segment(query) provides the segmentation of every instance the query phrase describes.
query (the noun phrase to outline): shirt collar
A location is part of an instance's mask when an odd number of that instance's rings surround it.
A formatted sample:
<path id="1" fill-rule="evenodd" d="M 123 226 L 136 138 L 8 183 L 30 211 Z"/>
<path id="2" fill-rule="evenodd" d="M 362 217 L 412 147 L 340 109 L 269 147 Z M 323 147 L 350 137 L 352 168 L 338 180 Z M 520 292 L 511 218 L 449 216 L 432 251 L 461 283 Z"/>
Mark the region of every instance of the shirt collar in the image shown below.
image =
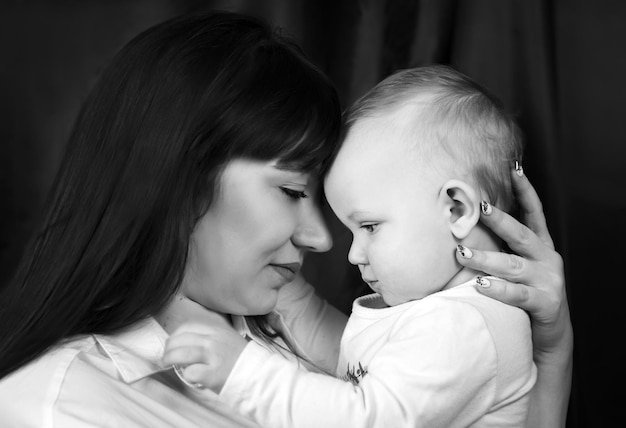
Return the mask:
<path id="1" fill-rule="evenodd" d="M 152 317 L 138 323 L 129 329 L 114 335 L 93 335 L 94 338 L 114 364 L 125 383 L 132 383 L 160 372 L 171 370 L 171 366 L 163 366 L 161 362 L 166 342 L 169 336 L 161 326 L 154 318 Z M 232 316 L 233 327 L 244 337 L 250 340 L 256 336 L 250 330 L 243 316 Z M 259 341 L 264 347 L 269 347 L 263 341 Z"/>
<path id="2" fill-rule="evenodd" d="M 161 363 L 166 341 L 169 336 L 155 319 L 151 317 L 137 324 L 124 332 L 110 336 L 104 335 L 93 335 L 96 341 L 115 365 L 123 380 L 127 383 L 132 383 L 159 372 L 171 369 L 171 367 L 164 367 Z"/>

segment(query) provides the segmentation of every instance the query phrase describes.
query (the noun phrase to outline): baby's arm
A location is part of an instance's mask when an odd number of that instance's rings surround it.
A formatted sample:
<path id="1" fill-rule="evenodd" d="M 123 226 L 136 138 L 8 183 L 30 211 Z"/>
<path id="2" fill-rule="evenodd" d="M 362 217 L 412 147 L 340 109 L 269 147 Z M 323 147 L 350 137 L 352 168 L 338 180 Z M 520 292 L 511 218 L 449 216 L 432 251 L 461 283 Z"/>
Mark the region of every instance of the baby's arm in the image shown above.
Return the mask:
<path id="1" fill-rule="evenodd" d="M 299 354 L 320 368 L 329 373 L 335 373 L 339 351 L 341 337 L 347 321 L 347 316 L 316 294 L 314 288 L 306 282 L 300 273 L 295 281 L 281 288 L 276 308 L 268 317 L 272 327 L 281 333 L 284 339 L 290 342 Z"/>
<path id="2" fill-rule="evenodd" d="M 166 364 L 189 365 L 183 374 L 187 381 L 208 386 L 220 394 L 220 399 L 264 426 L 289 427 L 349 426 L 354 428 L 376 426 L 413 427 L 418 420 L 426 426 L 467 426 L 492 407 L 495 388 L 496 355 L 491 336 L 485 327 L 483 318 L 454 306 L 454 310 L 428 311 L 431 322 L 413 318 L 411 328 L 404 323 L 366 365 L 368 372 L 358 385 L 326 375 L 305 371 L 301 366 L 267 350 L 254 342 L 249 342 L 236 362 L 229 359 L 233 354 L 220 352 L 225 340 L 211 330 L 191 333 L 173 335 L 166 351 Z M 233 371 L 224 384 L 224 375 L 229 371 Z M 180 352 L 170 354 L 170 348 L 176 348 Z"/>

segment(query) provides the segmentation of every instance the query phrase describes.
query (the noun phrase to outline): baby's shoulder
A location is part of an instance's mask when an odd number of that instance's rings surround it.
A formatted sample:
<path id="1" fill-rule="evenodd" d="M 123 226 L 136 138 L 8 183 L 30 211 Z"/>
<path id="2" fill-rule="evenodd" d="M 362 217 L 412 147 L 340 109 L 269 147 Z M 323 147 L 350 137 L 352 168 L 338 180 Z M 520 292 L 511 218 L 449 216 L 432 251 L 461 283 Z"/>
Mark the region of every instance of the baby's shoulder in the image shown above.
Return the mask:
<path id="1" fill-rule="evenodd" d="M 531 328 L 530 327 L 528 314 L 523 310 L 515 306 L 509 305 L 484 295 L 477 291 L 473 285 L 463 285 L 428 297 L 432 299 L 432 304 L 447 308 L 450 310 L 459 310 L 463 307 L 465 311 L 473 311 L 480 315 L 484 320 L 487 325 L 498 325 L 505 321 L 508 326 L 516 325 L 523 329 Z"/>
<path id="2" fill-rule="evenodd" d="M 458 332 L 471 329 L 484 328 L 490 331 L 496 336 L 516 332 L 526 335 L 530 332 L 530 322 L 527 313 L 521 309 L 498 301 L 480 293 L 472 285 L 465 285 L 433 294 L 422 299 L 407 303 L 405 312 L 398 318 L 399 323 L 420 325 L 422 329 L 426 325 L 436 325 L 439 331 L 446 326 Z"/>

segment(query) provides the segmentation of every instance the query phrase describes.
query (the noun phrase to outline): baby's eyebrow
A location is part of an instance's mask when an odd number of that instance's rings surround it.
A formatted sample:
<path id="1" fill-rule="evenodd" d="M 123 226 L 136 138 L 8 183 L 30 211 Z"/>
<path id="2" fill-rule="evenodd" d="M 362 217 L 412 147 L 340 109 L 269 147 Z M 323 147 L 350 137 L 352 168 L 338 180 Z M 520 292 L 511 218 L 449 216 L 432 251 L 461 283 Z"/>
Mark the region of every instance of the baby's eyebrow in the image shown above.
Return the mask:
<path id="1" fill-rule="evenodd" d="M 368 213 L 363 211 L 358 210 L 350 213 L 347 217 L 351 222 L 357 223 L 363 218 L 368 216 L 369 214 Z"/>

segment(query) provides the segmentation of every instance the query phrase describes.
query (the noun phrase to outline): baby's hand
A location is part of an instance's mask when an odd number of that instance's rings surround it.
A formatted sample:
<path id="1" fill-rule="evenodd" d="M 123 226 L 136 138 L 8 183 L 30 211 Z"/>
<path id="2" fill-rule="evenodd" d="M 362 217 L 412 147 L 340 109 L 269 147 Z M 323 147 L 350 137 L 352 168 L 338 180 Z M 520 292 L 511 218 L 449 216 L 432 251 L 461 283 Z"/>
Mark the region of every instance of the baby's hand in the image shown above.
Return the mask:
<path id="1" fill-rule="evenodd" d="M 163 359 L 163 365 L 175 365 L 182 368 L 179 372 L 186 381 L 199 387 L 212 389 L 216 394 L 220 392 L 233 368 L 236 361 L 248 342 L 236 332 L 229 324 L 225 322 L 208 325 L 195 323 L 184 324 L 171 335 L 166 344 Z"/>

